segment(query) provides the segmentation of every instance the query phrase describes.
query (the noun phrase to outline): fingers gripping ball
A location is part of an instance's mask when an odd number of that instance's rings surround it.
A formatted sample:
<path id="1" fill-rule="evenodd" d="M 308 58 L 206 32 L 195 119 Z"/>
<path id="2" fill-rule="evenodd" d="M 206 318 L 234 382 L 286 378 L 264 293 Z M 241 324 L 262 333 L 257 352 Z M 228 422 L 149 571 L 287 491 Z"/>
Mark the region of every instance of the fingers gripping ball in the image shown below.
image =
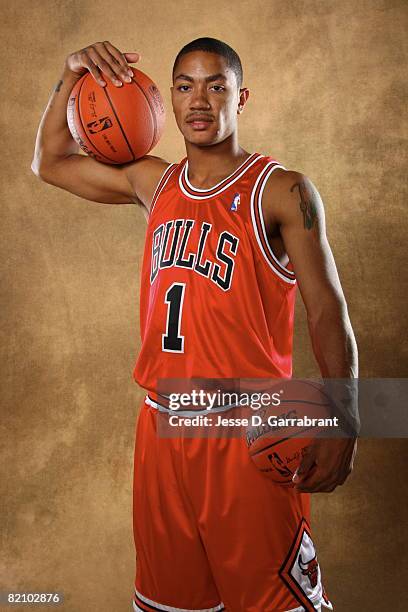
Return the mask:
<path id="1" fill-rule="evenodd" d="M 143 72 L 132 67 L 133 77 L 131 83 L 124 83 L 121 87 L 117 87 L 108 79 L 105 87 L 100 86 L 89 72 L 78 80 L 71 92 L 67 108 L 67 120 L 72 136 L 85 153 L 104 163 L 111 164 L 121 164 L 133 161 L 147 154 L 158 142 L 163 132 L 165 119 L 165 112 L 162 97 L 155 83 Z"/>
<path id="2" fill-rule="evenodd" d="M 327 396 L 323 393 L 321 384 L 309 381 L 295 380 L 281 381 L 279 387 L 281 400 L 279 405 L 266 407 L 255 412 L 263 420 L 259 425 L 248 427 L 246 431 L 246 440 L 250 456 L 258 469 L 273 482 L 285 486 L 294 486 L 292 480 L 294 474 L 317 434 L 327 427 L 327 421 L 330 421 L 330 403 Z"/>

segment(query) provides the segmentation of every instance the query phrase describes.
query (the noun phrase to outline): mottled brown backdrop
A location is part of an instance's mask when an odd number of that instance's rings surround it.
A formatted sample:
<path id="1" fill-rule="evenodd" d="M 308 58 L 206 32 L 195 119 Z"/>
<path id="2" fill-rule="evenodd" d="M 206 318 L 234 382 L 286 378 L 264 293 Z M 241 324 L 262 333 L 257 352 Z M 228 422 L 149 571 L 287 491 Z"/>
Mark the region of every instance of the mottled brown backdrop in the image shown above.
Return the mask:
<path id="1" fill-rule="evenodd" d="M 224 39 L 240 53 L 251 98 L 240 120 L 241 143 L 247 150 L 273 154 L 289 168 L 303 171 L 315 182 L 325 202 L 329 237 L 337 262 L 358 342 L 362 377 L 399 377 L 407 374 L 406 138 L 408 2 L 401 0 L 307 0 L 163 1 L 2 0 L 1 32 L 2 97 L 0 118 L 3 152 L 1 169 L 2 273 L 2 375 L 0 519 L 1 538 L 0 589 L 64 591 L 66 612 L 129 612 L 134 572 L 131 509 L 132 458 L 136 412 L 142 393 L 132 381 L 131 372 L 139 347 L 138 284 L 146 220 L 136 207 L 93 204 L 40 182 L 30 171 L 36 130 L 51 91 L 58 80 L 66 54 L 105 38 L 124 51 L 138 50 L 144 55 L 139 66 L 154 78 L 165 96 L 168 112 L 167 132 L 154 152 L 175 162 L 185 154 L 171 111 L 169 93 L 171 64 L 181 45 L 203 34 Z M 314 496 L 314 531 L 327 589 L 339 612 L 407 610 L 406 579 L 406 444 L 398 440 L 361 441 L 356 469 L 347 484 L 333 493 Z M 318 375 L 309 341 L 303 307 L 298 300 L 295 348 L 295 375 Z"/>

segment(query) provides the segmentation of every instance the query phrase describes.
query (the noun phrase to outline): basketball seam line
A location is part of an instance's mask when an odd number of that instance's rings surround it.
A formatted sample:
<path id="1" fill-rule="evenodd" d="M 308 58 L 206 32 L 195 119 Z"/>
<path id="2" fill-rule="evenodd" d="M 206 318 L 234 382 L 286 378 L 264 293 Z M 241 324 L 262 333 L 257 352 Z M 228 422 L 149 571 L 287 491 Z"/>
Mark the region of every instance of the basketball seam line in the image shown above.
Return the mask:
<path id="1" fill-rule="evenodd" d="M 128 140 L 115 109 L 113 102 L 113 101 L 110 96 L 106 90 L 106 88 L 104 88 L 104 92 L 109 102 L 116 119 L 118 123 L 120 129 L 128 147 L 133 159 L 129 161 L 135 161 L 135 155 Z"/>
<path id="2" fill-rule="evenodd" d="M 137 86 L 144 96 L 148 104 L 150 112 L 154 125 L 154 131 L 149 151 L 153 148 L 153 146 L 157 133 L 157 123 L 155 114 L 153 110 L 149 99 L 144 90 L 137 82 L 133 77 L 132 82 Z"/>

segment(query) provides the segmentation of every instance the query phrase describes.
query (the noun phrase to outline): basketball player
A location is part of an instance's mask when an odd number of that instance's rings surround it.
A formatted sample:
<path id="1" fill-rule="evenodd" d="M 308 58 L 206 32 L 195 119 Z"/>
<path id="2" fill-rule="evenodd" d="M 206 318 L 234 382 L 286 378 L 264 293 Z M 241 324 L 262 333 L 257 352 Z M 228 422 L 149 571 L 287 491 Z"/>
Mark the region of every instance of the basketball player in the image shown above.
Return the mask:
<path id="1" fill-rule="evenodd" d="M 245 150 L 238 143 L 238 120 L 248 102 L 249 90 L 242 86 L 242 65 L 236 52 L 223 42 L 204 37 L 187 44 L 175 59 L 171 92 L 174 115 L 185 142 L 187 157 L 174 165 L 151 155 L 122 166 L 105 165 L 79 153 L 67 127 L 66 110 L 69 94 L 76 81 L 88 70 L 102 88 L 108 78 L 119 87 L 130 80 L 128 62 L 138 62 L 138 53 L 122 53 L 108 41 L 96 43 L 68 56 L 59 82 L 50 99 L 39 127 L 32 170 L 44 181 L 91 201 L 114 204 L 135 204 L 143 210 L 148 221 L 142 274 L 140 318 L 142 345 L 134 371 L 135 380 L 148 391 L 137 420 L 134 471 L 134 529 L 137 563 L 133 608 L 137 611 L 292 612 L 333 609 L 324 589 L 310 528 L 310 492 L 333 491 L 351 473 L 356 447 L 356 438 L 322 439 L 316 441 L 300 467 L 294 488 L 276 486 L 251 463 L 244 440 L 236 438 L 164 438 L 157 435 L 157 415 L 169 409 L 157 391 L 157 380 L 171 378 L 291 377 L 294 300 L 297 285 L 305 305 L 314 353 L 324 378 L 357 378 L 357 351 L 344 297 L 326 235 L 323 203 L 315 186 L 304 174 L 287 169 L 271 156 Z"/>

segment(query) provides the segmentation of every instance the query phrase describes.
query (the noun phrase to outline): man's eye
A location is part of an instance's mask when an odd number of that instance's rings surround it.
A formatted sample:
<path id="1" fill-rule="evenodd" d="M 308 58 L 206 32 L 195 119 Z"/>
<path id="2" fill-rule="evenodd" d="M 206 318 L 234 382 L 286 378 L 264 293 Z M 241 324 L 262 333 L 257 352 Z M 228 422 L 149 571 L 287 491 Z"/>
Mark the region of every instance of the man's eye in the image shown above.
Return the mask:
<path id="1" fill-rule="evenodd" d="M 226 89 L 223 86 L 219 85 L 213 85 L 212 88 L 216 90 L 214 91 L 220 92 L 218 91 L 223 91 Z"/>
<path id="2" fill-rule="evenodd" d="M 190 88 L 189 87 L 188 85 L 182 85 L 178 87 L 178 90 L 181 91 L 186 91 Z"/>

